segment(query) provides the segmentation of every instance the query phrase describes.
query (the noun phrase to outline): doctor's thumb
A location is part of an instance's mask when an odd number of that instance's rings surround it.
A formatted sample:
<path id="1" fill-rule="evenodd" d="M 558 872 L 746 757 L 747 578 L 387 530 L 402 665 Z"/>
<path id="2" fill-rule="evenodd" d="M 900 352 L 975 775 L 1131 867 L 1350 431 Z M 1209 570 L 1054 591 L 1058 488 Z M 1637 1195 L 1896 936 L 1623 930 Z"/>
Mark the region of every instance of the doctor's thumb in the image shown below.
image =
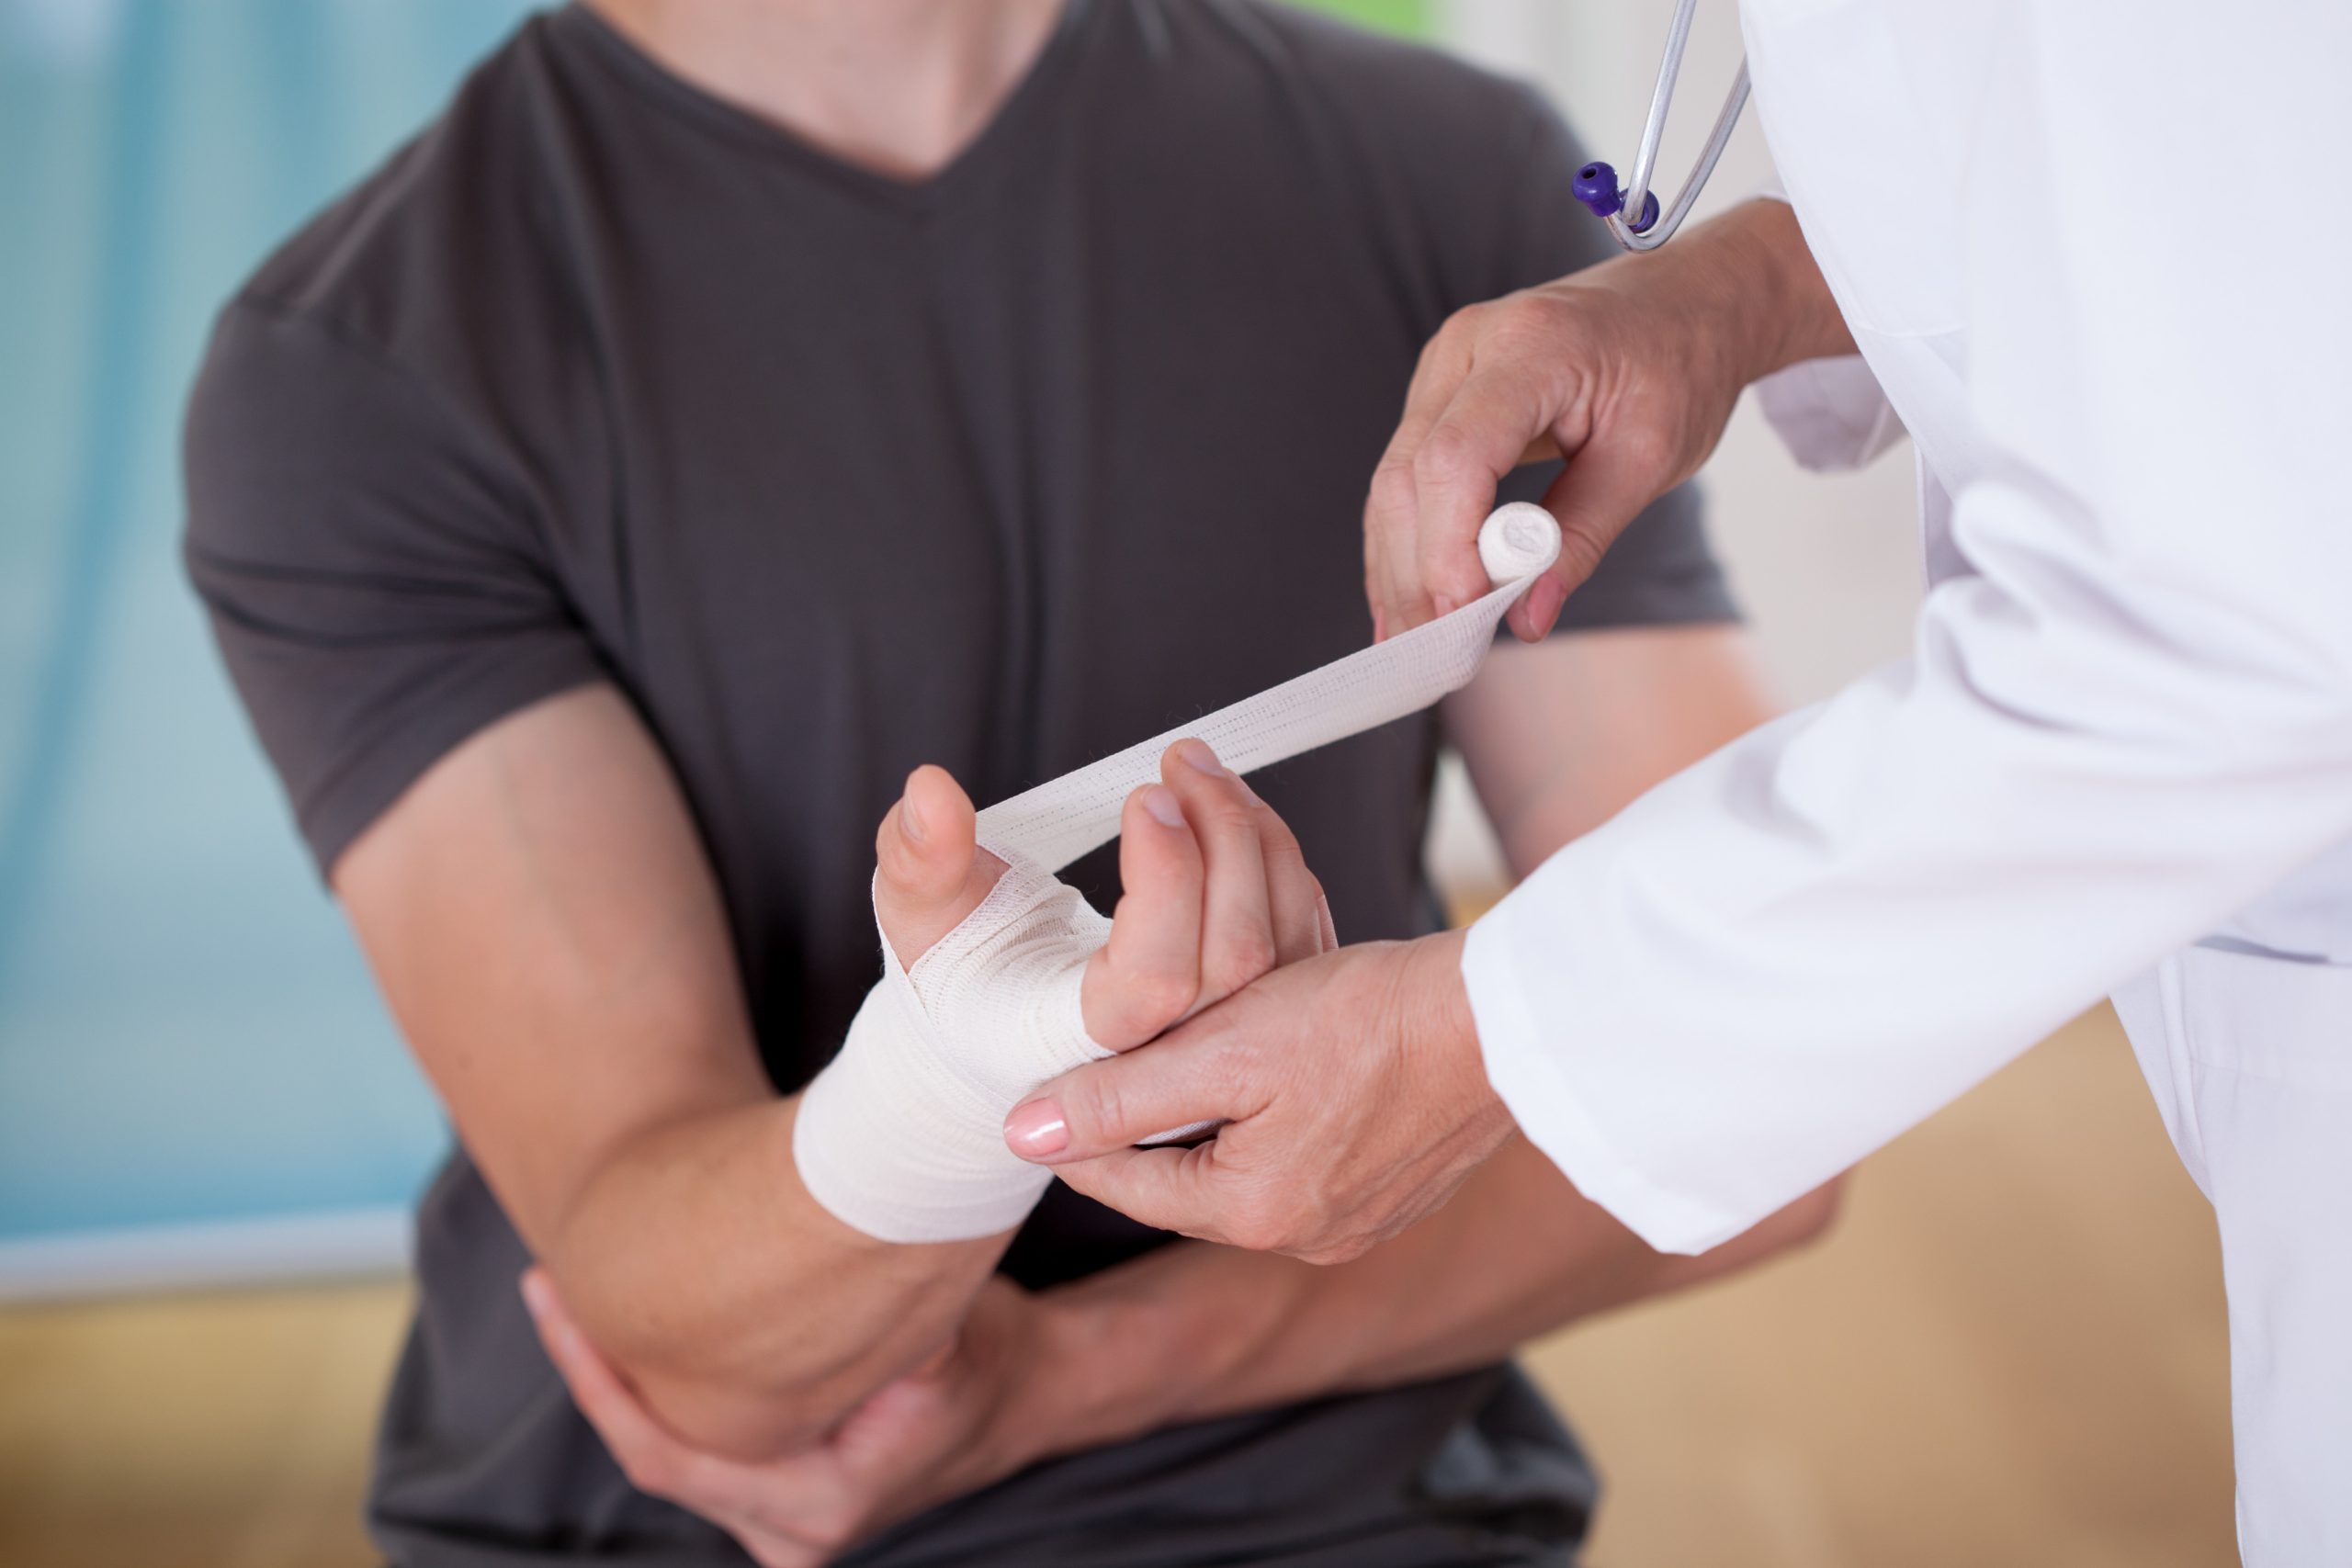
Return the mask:
<path id="1" fill-rule="evenodd" d="M 1207 1125 L 1227 1114 L 1201 1071 L 1201 1054 L 1186 1051 L 1180 1041 L 1165 1039 L 1138 1049 L 1080 1067 L 1039 1088 L 1007 1114 L 1004 1137 L 1012 1152 L 1035 1164 L 1058 1165 L 1091 1159 L 1158 1138 L 1174 1129 Z"/>

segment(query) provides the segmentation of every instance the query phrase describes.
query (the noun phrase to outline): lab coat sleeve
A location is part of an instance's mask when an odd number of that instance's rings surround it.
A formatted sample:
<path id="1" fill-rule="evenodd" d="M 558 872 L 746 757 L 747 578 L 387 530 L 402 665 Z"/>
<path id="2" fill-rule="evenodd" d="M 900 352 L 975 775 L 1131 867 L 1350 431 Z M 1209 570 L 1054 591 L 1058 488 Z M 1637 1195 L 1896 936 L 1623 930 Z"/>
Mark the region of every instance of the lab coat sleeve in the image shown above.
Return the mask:
<path id="1" fill-rule="evenodd" d="M 1899 417 L 1868 363 L 1859 354 L 1800 362 L 1759 380 L 1753 386 L 1761 413 L 1797 461 L 1809 470 L 1834 471 L 1862 468 L 1892 446 L 1905 433 Z M 1789 200 L 1776 179 L 1756 193 L 1763 199 Z"/>
<path id="2" fill-rule="evenodd" d="M 2208 13 L 2056 0 L 2020 12 L 1968 146 L 1962 260 L 1969 342 L 1966 481 L 1953 486 L 1953 543 L 1974 570 L 1929 592 L 1910 656 L 1712 756 L 1556 855 L 1471 931 L 1463 966 L 1490 1078 L 1527 1133 L 1578 1187 L 1659 1248 L 1695 1252 L 1745 1229 L 1932 1111 L 2154 959 L 2199 935 L 2352 829 L 2352 523 L 2340 468 L 2352 418 L 2352 222 L 2329 161 L 2352 142 L 2352 99 L 2333 78 L 2348 27 L 2335 9 L 2250 4 L 2216 27 Z"/>
<path id="3" fill-rule="evenodd" d="M 1869 365 L 1859 354 L 1797 363 L 1756 382 L 1753 388 L 1764 417 L 1800 465 L 1818 472 L 1860 468 L 1890 448 L 1905 433 L 1901 421 Z"/>

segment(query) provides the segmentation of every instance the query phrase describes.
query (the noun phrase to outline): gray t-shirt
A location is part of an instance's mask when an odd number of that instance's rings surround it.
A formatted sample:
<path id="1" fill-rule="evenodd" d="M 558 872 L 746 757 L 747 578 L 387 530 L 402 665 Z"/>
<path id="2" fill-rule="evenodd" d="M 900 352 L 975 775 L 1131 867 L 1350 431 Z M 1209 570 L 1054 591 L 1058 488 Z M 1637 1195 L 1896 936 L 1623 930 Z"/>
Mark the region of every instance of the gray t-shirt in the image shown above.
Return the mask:
<path id="1" fill-rule="evenodd" d="M 611 682 L 636 705 L 674 768 L 721 886 L 762 1056 L 780 1089 L 797 1089 L 832 1053 L 878 964 L 867 902 L 872 829 L 915 763 L 943 762 L 985 803 L 1362 646 L 1360 504 L 1422 343 L 1452 310 L 1598 259 L 1606 238 L 1566 194 L 1581 154 L 1536 95 L 1431 54 L 1261 4 L 1078 3 L 985 134 L 937 177 L 909 185 L 854 169 L 667 74 L 583 9 L 533 19 L 469 78 L 441 119 L 270 259 L 223 313 L 188 416 L 189 563 L 242 694 L 322 867 L 447 750 L 507 712 L 582 682 Z M 1188 1427 L 1046 1465 L 906 1525 L 853 1559 L 861 1563 L 1408 1565 L 1564 1561 L 1580 1533 L 1592 1483 L 1565 1433 L 1518 1374 L 1503 1369 Z M 628 1488 L 542 1358 L 514 1294 L 523 1247 L 461 1151 L 424 1199 L 418 1240 L 422 1305 L 386 1414 L 370 1515 L 384 1550 L 402 1563 L 740 1562 L 718 1531 Z M 1424 716 L 1272 769 L 1260 787 L 1296 829 L 1347 940 L 1417 935 L 1435 922 L 1419 852 L 1438 731 Z M 1661 501 L 1568 604 L 1564 628 L 1724 619 L 1732 611 L 1687 492 Z M 1007 1255 L 1006 1271 L 1040 1289 L 1114 1264 L 1168 1240 L 1056 1187 Z M 1107 908 L 1116 863 L 1102 852 L 1069 875 Z"/>

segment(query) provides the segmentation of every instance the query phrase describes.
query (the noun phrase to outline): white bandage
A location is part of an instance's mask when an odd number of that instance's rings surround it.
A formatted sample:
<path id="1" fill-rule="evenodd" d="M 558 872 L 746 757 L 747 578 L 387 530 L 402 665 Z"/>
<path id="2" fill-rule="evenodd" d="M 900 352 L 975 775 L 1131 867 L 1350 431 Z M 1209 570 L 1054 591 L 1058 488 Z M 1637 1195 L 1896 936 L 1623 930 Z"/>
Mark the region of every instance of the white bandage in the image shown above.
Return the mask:
<path id="1" fill-rule="evenodd" d="M 1463 608 L 980 811 L 978 841 L 1009 868 L 978 908 L 906 971 L 883 941 L 884 975 L 861 1008 L 841 1052 L 806 1089 L 797 1118 L 793 1151 L 805 1185 L 826 1209 L 853 1227 L 888 1242 L 916 1243 L 977 1238 L 1017 1226 L 1050 1180 L 1050 1171 L 1016 1157 L 1002 1142 L 1002 1118 L 1030 1089 L 1108 1052 L 1087 1037 L 1080 1007 L 1086 960 L 1106 942 L 1110 923 L 1052 874 L 1116 835 L 1125 801 L 1136 787 L 1157 781 L 1165 749 L 1187 736 L 1205 740 L 1230 769 L 1241 774 L 1414 713 L 1466 683 L 1481 664 L 1504 614 L 1559 555 L 1558 528 L 1543 508 L 1512 502 L 1486 519 L 1477 543 L 1493 591 Z"/>

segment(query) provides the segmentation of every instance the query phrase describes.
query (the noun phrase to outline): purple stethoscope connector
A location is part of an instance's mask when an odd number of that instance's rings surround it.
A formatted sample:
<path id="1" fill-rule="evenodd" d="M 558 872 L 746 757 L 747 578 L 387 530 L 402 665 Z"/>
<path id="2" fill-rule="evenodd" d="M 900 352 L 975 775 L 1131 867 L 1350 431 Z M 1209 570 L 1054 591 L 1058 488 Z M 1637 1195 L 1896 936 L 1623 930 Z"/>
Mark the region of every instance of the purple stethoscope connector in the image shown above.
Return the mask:
<path id="1" fill-rule="evenodd" d="M 1580 167 L 1572 182 L 1572 193 L 1576 200 L 1588 208 L 1595 216 L 1605 219 L 1622 212 L 1624 201 L 1614 167 L 1604 162 L 1594 162 Z M 1637 234 L 1647 231 L 1657 222 L 1659 209 L 1656 193 L 1646 192 L 1639 221 L 1626 223 L 1626 229 Z"/>

